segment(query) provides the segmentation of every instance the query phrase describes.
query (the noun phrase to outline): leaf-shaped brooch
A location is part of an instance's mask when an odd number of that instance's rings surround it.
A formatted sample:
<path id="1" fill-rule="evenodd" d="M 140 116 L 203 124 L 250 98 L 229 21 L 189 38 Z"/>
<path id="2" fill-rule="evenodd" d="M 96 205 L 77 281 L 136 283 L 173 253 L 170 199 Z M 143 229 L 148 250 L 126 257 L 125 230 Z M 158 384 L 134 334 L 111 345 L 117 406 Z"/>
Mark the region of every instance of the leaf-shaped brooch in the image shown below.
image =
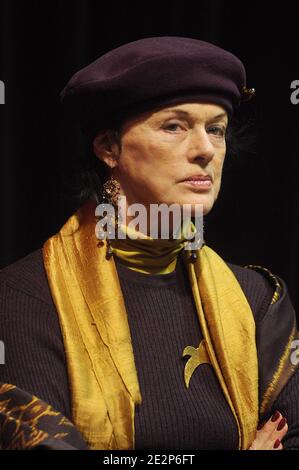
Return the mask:
<path id="1" fill-rule="evenodd" d="M 202 340 L 197 348 L 190 346 L 185 346 L 183 353 L 183 357 L 190 356 L 188 360 L 185 365 L 184 374 L 184 378 L 187 389 L 189 387 L 190 380 L 193 373 L 199 365 L 207 363 L 210 364 L 210 360 L 206 350 L 205 342 L 206 341 Z"/>

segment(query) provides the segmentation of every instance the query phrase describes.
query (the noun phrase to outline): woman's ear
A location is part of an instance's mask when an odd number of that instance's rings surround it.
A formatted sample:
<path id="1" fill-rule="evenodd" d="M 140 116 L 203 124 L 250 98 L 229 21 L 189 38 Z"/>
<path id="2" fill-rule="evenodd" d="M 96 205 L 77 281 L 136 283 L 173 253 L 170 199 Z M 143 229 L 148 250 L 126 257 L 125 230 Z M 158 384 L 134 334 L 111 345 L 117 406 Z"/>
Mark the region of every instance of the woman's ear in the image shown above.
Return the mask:
<path id="1" fill-rule="evenodd" d="M 113 131 L 107 130 L 100 133 L 94 138 L 93 143 L 93 149 L 95 154 L 98 158 L 104 162 L 111 168 L 117 167 L 119 156 L 119 147 L 117 143 L 113 137 Z"/>

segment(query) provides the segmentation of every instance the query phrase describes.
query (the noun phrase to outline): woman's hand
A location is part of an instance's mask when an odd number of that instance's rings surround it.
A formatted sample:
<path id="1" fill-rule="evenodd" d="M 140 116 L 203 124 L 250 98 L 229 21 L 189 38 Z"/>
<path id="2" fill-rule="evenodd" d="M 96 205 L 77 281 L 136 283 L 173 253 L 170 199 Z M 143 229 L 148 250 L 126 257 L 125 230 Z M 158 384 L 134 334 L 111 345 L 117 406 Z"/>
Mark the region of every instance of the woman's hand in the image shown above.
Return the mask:
<path id="1" fill-rule="evenodd" d="M 288 430 L 288 426 L 285 418 L 281 415 L 279 411 L 276 411 L 268 421 L 258 426 L 256 436 L 253 442 L 248 450 L 282 450 L 283 446 L 281 442 L 282 438 L 284 437 Z"/>

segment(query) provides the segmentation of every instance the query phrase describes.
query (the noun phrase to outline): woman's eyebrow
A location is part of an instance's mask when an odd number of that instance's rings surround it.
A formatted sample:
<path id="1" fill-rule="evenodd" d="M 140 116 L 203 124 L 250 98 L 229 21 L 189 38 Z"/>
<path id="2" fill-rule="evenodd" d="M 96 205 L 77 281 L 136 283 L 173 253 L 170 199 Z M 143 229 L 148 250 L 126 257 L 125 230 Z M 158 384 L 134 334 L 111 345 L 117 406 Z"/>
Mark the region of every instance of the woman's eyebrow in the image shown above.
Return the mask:
<path id="1" fill-rule="evenodd" d="M 171 109 L 163 110 L 164 113 L 174 113 L 180 116 L 185 117 L 192 117 L 189 112 L 179 109 L 173 108 L 175 109 Z"/>
<path id="2" fill-rule="evenodd" d="M 163 112 L 168 113 L 174 113 L 178 116 L 182 117 L 195 119 L 195 116 L 186 111 L 180 109 L 174 108 L 175 109 L 171 109 L 163 110 Z M 210 118 L 206 121 L 211 122 L 220 119 L 224 117 L 227 117 L 227 113 L 225 112 L 223 112 L 219 114 Z"/>

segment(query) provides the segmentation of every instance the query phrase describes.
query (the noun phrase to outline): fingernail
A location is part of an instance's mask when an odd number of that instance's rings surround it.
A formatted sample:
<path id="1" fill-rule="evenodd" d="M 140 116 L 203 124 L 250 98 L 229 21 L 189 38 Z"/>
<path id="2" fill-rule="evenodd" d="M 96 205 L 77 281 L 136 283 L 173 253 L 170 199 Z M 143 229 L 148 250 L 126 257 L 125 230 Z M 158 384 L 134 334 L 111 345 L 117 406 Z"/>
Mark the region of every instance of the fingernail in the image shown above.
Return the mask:
<path id="1" fill-rule="evenodd" d="M 286 419 L 284 417 L 279 423 L 277 427 L 277 431 L 279 431 L 284 427 L 286 423 Z"/>
<path id="2" fill-rule="evenodd" d="M 279 447 L 281 441 L 278 439 L 277 439 L 274 444 L 273 447 L 274 449 L 275 447 L 275 449 Z"/>
<path id="3" fill-rule="evenodd" d="M 277 421 L 280 415 L 281 414 L 277 411 L 274 411 L 276 412 L 272 415 L 271 420 L 273 422 Z"/>

